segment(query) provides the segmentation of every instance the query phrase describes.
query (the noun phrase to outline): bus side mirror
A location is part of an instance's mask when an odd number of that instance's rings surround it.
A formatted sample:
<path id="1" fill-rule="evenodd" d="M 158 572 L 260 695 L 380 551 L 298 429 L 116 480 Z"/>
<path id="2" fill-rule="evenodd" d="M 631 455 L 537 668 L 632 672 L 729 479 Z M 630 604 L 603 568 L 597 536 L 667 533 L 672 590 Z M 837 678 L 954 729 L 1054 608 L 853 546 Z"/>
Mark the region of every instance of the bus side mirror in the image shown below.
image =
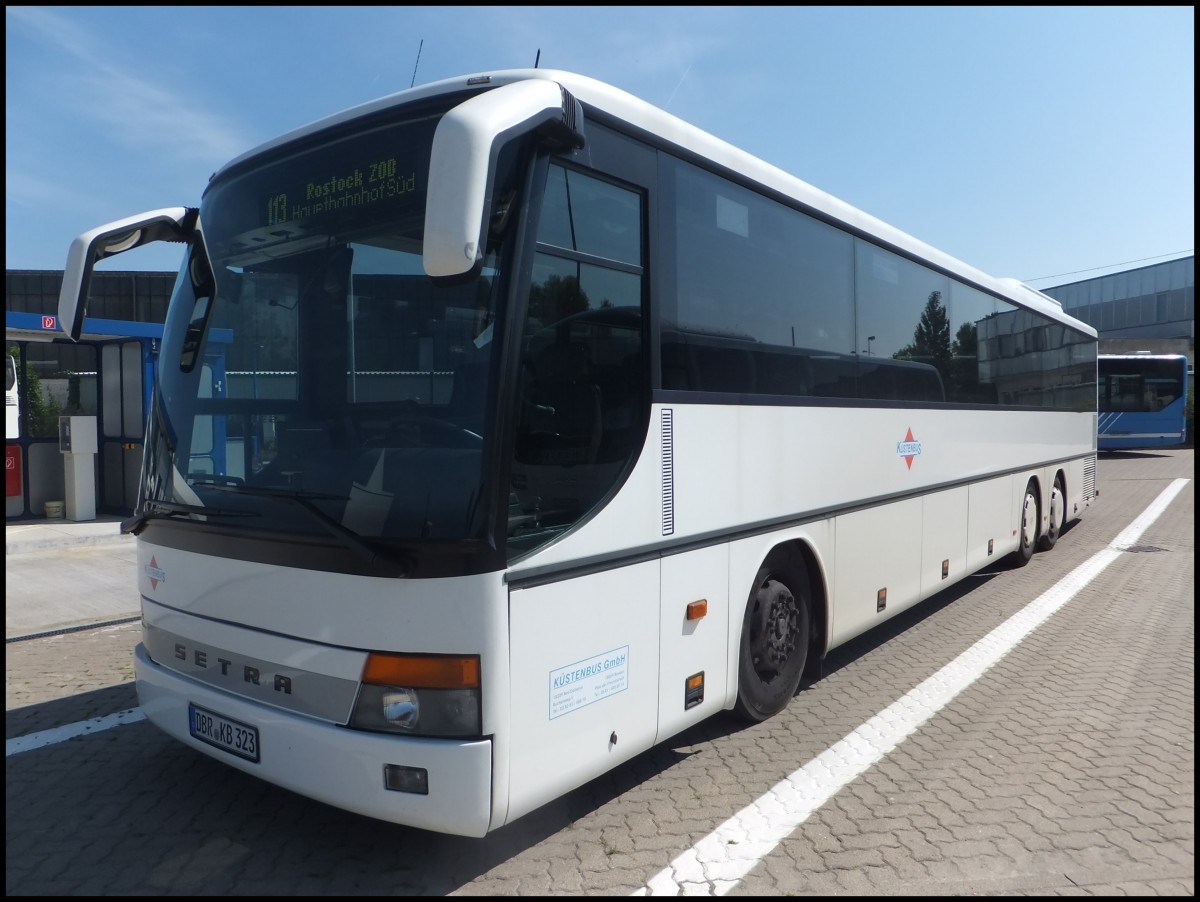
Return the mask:
<path id="1" fill-rule="evenodd" d="M 59 299 L 58 314 L 60 327 L 73 341 L 77 341 L 82 330 L 91 277 L 95 262 L 159 240 L 188 242 L 194 229 L 198 210 L 176 207 L 152 211 L 113 222 L 85 232 L 73 241 L 70 247 Z"/>
<path id="2" fill-rule="evenodd" d="M 496 160 L 500 147 L 511 138 L 533 131 L 557 148 L 578 149 L 584 145 L 582 105 L 555 81 L 532 79 L 498 87 L 467 100 L 445 114 L 436 129 L 432 143 L 424 237 L 423 264 L 425 273 L 432 277 L 458 277 L 473 273 L 482 263 L 485 212 L 491 204 Z"/>

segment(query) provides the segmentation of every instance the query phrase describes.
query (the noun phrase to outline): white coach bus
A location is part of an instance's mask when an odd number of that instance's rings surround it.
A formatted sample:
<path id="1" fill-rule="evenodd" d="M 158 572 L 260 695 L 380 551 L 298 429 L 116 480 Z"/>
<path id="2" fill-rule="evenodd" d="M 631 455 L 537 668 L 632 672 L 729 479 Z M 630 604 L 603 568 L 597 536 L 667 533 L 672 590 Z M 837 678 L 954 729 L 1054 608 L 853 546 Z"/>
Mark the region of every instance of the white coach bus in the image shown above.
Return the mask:
<path id="1" fill-rule="evenodd" d="M 620 90 L 572 73 L 535 69 L 451 79 L 401 92 L 293 131 L 235 159 L 213 176 L 197 208 L 163 208 L 86 232 L 71 246 L 59 308 L 64 330 L 78 336 L 93 262 L 156 239 L 184 242 L 186 254 L 165 324 L 135 517 L 144 636 L 136 652 L 136 692 L 150 721 L 188 746 L 298 793 L 382 820 L 468 836 L 483 836 L 710 716 L 730 710 L 753 723 L 781 711 L 830 650 L 1005 556 L 1021 565 L 1087 508 L 1095 492 L 1097 334 L 1040 291 L 980 272 Z"/>

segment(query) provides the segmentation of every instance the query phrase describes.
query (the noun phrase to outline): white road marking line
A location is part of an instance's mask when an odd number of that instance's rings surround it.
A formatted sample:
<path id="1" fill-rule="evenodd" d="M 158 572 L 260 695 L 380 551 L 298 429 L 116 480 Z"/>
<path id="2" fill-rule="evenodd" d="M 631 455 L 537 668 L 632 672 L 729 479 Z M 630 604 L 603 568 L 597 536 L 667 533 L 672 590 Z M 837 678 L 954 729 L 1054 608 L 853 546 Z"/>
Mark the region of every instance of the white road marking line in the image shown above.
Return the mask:
<path id="1" fill-rule="evenodd" d="M 833 796 L 902 743 L 915 730 L 981 676 L 1091 582 L 1141 536 L 1190 480 L 1177 479 L 1105 548 L 921 684 L 769 790 L 679 856 L 632 895 L 723 895 L 731 890 L 782 841 Z"/>
<path id="2" fill-rule="evenodd" d="M 145 715 L 140 708 L 134 708 L 90 720 L 69 724 L 6 740 L 6 758 L 15 755 L 63 742 L 76 737 L 105 731 L 124 724 L 135 723 L 145 719 Z"/>

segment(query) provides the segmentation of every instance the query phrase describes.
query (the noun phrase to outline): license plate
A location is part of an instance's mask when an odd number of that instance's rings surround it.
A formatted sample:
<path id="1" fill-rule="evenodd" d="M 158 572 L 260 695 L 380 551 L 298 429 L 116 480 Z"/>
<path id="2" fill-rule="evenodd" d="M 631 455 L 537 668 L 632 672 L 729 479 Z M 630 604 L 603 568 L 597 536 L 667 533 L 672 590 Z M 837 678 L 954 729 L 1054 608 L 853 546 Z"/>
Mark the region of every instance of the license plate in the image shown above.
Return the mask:
<path id="1" fill-rule="evenodd" d="M 193 704 L 189 704 L 189 724 L 190 734 L 195 738 L 239 757 L 255 763 L 259 762 L 259 734 L 257 728 L 231 719 Z"/>

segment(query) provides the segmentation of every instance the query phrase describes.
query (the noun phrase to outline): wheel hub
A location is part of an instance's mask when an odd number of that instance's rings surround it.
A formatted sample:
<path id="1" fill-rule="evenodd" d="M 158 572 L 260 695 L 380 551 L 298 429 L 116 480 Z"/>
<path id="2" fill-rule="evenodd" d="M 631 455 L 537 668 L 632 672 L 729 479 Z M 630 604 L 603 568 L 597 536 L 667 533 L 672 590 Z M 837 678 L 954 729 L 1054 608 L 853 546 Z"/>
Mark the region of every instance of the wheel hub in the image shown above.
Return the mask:
<path id="1" fill-rule="evenodd" d="M 799 615 L 794 596 L 782 583 L 772 580 L 759 589 L 757 598 L 758 622 L 755 639 L 755 663 L 760 673 L 778 674 L 782 671 L 786 663 L 795 650 L 799 624 Z"/>
<path id="2" fill-rule="evenodd" d="M 1023 540 L 1027 545 L 1033 541 L 1036 531 L 1036 503 L 1031 496 L 1026 496 L 1023 514 Z"/>

